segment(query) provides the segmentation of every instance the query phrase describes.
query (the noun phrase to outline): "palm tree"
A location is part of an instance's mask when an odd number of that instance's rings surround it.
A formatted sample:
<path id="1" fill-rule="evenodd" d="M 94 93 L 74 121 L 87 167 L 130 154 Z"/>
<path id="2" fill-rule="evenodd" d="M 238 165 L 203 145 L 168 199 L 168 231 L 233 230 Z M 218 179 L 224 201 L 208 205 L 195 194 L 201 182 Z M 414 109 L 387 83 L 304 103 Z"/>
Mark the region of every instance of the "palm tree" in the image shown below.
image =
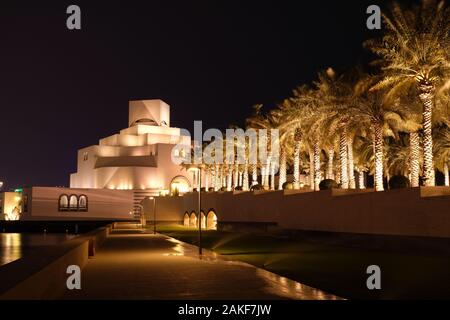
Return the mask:
<path id="1" fill-rule="evenodd" d="M 353 120 L 364 127 L 369 128 L 373 137 L 374 170 L 375 180 L 375 191 L 384 191 L 383 182 L 384 154 L 384 136 L 398 137 L 398 130 L 408 117 L 410 113 L 408 109 L 397 101 L 389 99 L 392 98 L 382 90 L 372 91 L 368 90 L 378 78 L 367 76 L 361 79 L 357 84 L 355 88 L 355 96 L 353 105 L 348 108 L 353 115 Z"/>
<path id="2" fill-rule="evenodd" d="M 327 127 L 331 134 L 339 134 L 338 145 L 339 145 L 340 179 L 341 188 L 345 189 L 352 188 L 356 186 L 354 171 L 353 146 L 354 138 L 361 124 L 354 120 L 354 110 L 350 108 L 354 94 L 354 83 L 358 78 L 360 73 L 359 69 L 352 70 L 346 74 L 337 75 L 333 69 L 329 69 L 319 74 L 319 80 L 315 83 L 321 93 L 323 104 L 323 113 L 328 116 L 324 121 L 324 127 Z"/>
<path id="3" fill-rule="evenodd" d="M 323 143 L 324 149 L 326 153 L 327 158 L 326 173 L 326 179 L 330 179 L 334 180 L 335 178 L 334 169 L 335 147 L 337 144 L 337 140 L 334 134 L 325 134 L 323 137 Z"/>
<path id="4" fill-rule="evenodd" d="M 262 184 L 265 189 L 269 189 L 274 190 L 275 188 L 274 178 L 275 178 L 276 169 L 279 165 L 274 159 L 275 154 L 273 153 L 278 150 L 272 150 L 272 136 L 270 133 L 270 129 L 276 129 L 280 130 L 282 115 L 280 110 L 275 109 L 265 114 L 261 113 L 262 105 L 255 105 L 254 108 L 253 116 L 247 119 L 247 127 L 255 129 L 266 129 L 268 134 L 266 135 L 267 147 L 267 157 L 261 165 Z M 278 136 L 278 141 L 280 138 Z"/>
<path id="5" fill-rule="evenodd" d="M 288 110 L 286 118 L 291 119 L 291 121 L 286 121 L 281 127 L 288 134 L 293 127 L 294 131 L 293 133 L 294 137 L 294 182 L 297 188 L 299 181 L 300 146 L 300 137 L 303 137 L 302 141 L 306 148 L 309 154 L 310 164 L 309 174 L 310 188 L 317 191 L 322 178 L 321 165 L 321 160 L 322 147 L 327 136 L 322 128 L 327 115 L 323 110 L 328 101 L 327 92 L 322 90 L 321 83 L 322 73 L 319 73 L 319 81 L 315 83 L 315 88 L 311 88 L 304 86 L 297 89 L 294 93 L 293 104 L 294 108 Z"/>
<path id="6" fill-rule="evenodd" d="M 405 89 L 398 97 L 398 102 L 402 104 L 410 110 L 410 119 L 403 123 L 401 130 L 403 132 L 409 133 L 409 176 L 412 187 L 418 187 L 421 170 L 423 166 L 423 160 L 421 156 L 422 152 L 421 143 L 421 134 L 420 130 L 422 127 L 422 105 L 419 99 L 417 98 L 418 94 L 416 87 L 412 87 L 407 90 Z"/>
<path id="7" fill-rule="evenodd" d="M 436 143 L 434 147 L 435 147 L 435 154 L 436 166 L 440 171 L 444 173 L 445 181 L 445 186 L 449 186 L 450 184 L 449 172 L 450 154 L 450 128 L 446 126 L 442 126 L 437 130 L 435 132 L 435 139 Z"/>
<path id="8" fill-rule="evenodd" d="M 446 81 L 450 70 L 449 55 L 450 36 L 448 31 L 450 27 L 450 11 L 444 1 L 424 0 L 420 4 L 411 9 L 404 9 L 395 2 L 389 15 L 383 15 L 385 25 L 383 38 L 368 41 L 364 44 L 382 59 L 380 63 L 384 72 L 384 78 L 374 88 L 389 88 L 391 94 L 398 94 L 412 86 L 416 87 L 418 91 L 418 96 L 423 105 L 423 134 L 424 156 L 424 181 L 427 186 L 435 185 L 434 177 L 433 154 L 432 123 L 433 102 L 435 97 L 436 89 L 440 87 L 447 87 Z"/>
<path id="9" fill-rule="evenodd" d="M 393 140 L 392 138 L 386 145 L 386 170 L 389 174 L 396 175 L 403 175 L 407 177 L 410 175 L 410 149 L 405 135 L 401 135 L 398 139 Z"/>
<path id="10" fill-rule="evenodd" d="M 302 135 L 300 127 L 296 127 L 293 135 L 294 137 L 294 162 L 293 166 L 294 168 L 293 177 L 293 181 L 294 189 L 299 189 L 300 184 L 300 180 L 301 154 L 300 156 L 301 150 L 301 139 Z"/>
<path id="11" fill-rule="evenodd" d="M 263 113 L 262 114 L 262 109 L 263 105 L 259 104 L 253 106 L 252 116 L 246 119 L 246 129 L 263 129 L 267 128 L 267 121 Z M 256 157 L 256 163 L 253 163 L 251 168 L 252 174 L 252 186 L 258 184 L 257 178 L 258 176 L 258 157 Z M 265 166 L 261 166 L 261 184 L 264 185 L 265 183 Z"/>
<path id="12" fill-rule="evenodd" d="M 293 91 L 293 97 L 285 101 L 280 107 L 280 111 L 282 114 L 282 120 L 279 126 L 279 129 L 287 143 L 290 137 L 292 139 L 293 149 L 293 155 L 294 179 L 293 181 L 294 189 L 299 189 L 300 185 L 301 159 L 301 155 L 302 147 L 306 147 L 307 143 L 306 137 L 312 135 L 308 131 L 307 121 L 312 113 L 310 106 L 311 96 L 313 89 L 308 86 L 304 85 L 297 88 Z"/>

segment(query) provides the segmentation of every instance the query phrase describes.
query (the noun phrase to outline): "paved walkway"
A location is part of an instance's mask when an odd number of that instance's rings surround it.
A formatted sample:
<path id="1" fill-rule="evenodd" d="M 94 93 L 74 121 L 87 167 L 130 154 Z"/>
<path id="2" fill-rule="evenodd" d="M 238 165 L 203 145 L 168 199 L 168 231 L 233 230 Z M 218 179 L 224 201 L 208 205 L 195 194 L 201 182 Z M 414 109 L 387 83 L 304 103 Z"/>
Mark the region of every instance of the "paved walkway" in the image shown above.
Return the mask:
<path id="1" fill-rule="evenodd" d="M 163 235 L 145 233 L 141 230 L 121 229 L 113 232 L 101 248 L 82 271 L 82 289 L 65 292 L 64 299 L 334 299 L 334 296 L 243 263 L 224 260 L 213 253 L 207 252 L 200 259 L 196 247 L 181 242 Z"/>

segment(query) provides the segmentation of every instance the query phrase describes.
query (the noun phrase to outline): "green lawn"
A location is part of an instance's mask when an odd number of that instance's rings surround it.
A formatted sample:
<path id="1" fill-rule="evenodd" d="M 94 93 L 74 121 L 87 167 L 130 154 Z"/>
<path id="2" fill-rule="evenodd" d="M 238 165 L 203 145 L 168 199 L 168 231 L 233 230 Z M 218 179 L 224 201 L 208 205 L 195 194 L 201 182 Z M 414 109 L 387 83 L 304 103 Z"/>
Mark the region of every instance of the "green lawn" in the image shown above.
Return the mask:
<path id="1" fill-rule="evenodd" d="M 406 254 L 320 244 L 299 240 L 289 240 L 273 234 L 265 233 L 235 233 L 207 230 L 202 233 L 203 246 L 220 254 L 231 256 L 237 260 L 243 261 L 345 298 L 356 299 L 450 299 L 450 257 L 446 256 Z M 196 230 L 191 229 L 180 226 L 159 226 L 157 231 L 188 243 L 197 244 L 198 234 Z M 373 264 L 379 265 L 382 271 L 381 290 L 368 290 L 366 286 L 366 267 Z"/>

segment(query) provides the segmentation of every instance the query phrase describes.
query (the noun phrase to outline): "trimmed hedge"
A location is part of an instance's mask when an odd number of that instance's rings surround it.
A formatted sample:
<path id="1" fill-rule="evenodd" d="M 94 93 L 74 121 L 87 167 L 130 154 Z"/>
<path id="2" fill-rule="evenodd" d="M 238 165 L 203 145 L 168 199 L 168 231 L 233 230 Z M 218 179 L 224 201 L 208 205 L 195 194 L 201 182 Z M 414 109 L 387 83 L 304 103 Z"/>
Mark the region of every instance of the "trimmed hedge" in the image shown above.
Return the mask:
<path id="1" fill-rule="evenodd" d="M 339 187 L 336 181 L 331 179 L 325 179 L 320 182 L 319 187 L 320 190 L 327 190 Z"/>
<path id="2" fill-rule="evenodd" d="M 389 188 L 392 189 L 396 189 L 409 188 L 410 186 L 410 182 L 408 178 L 402 175 L 394 175 L 396 176 L 392 176 L 389 181 Z"/>

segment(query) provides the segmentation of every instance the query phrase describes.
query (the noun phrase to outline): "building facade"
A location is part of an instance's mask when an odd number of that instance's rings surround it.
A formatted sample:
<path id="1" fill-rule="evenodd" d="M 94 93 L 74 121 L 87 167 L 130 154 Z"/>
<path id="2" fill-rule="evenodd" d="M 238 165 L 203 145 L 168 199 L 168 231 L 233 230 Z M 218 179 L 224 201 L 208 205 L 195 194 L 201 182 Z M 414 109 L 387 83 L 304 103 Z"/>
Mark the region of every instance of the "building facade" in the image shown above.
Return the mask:
<path id="1" fill-rule="evenodd" d="M 172 152 L 175 145 L 184 144 L 190 146 L 190 136 L 181 135 L 181 129 L 170 127 L 170 106 L 160 100 L 129 101 L 129 127 L 122 130 L 117 134 L 101 139 L 98 144 L 78 150 L 78 159 L 77 172 L 70 176 L 70 188 L 88 188 L 120 190 L 144 190 L 155 195 L 165 191 L 169 191 L 174 181 L 182 182 L 179 187 L 187 191 L 191 183 L 187 174 L 181 170 L 180 165 L 172 161 Z"/>
<path id="2" fill-rule="evenodd" d="M 183 193 L 190 190 L 192 184 L 190 176 L 180 165 L 184 156 L 190 150 L 191 142 L 190 135 L 183 135 L 181 129 L 170 127 L 170 106 L 161 100 L 129 101 L 129 112 L 128 127 L 116 134 L 99 140 L 99 144 L 80 149 L 77 158 L 77 172 L 70 175 L 70 188 L 60 188 L 38 187 L 24 188 L 21 192 L 3 193 L 0 199 L 3 214 L 0 220 L 32 220 L 89 219 L 131 219 L 140 217 L 143 200 L 156 196 L 172 193 Z"/>
<path id="3" fill-rule="evenodd" d="M 183 135 L 181 129 L 170 127 L 170 106 L 161 100 L 141 100 L 129 102 L 129 113 L 128 128 L 123 129 L 117 134 L 101 139 L 98 144 L 78 150 L 77 171 L 70 176 L 70 188 L 108 189 L 113 190 L 130 190 L 134 191 L 135 213 L 139 213 L 139 205 L 144 198 L 169 193 L 175 189 L 181 193 L 189 191 L 191 187 L 191 178 L 173 158 L 182 157 L 185 148 L 178 149 L 175 147 L 181 145 L 190 148 L 191 140 L 190 135 Z"/>

